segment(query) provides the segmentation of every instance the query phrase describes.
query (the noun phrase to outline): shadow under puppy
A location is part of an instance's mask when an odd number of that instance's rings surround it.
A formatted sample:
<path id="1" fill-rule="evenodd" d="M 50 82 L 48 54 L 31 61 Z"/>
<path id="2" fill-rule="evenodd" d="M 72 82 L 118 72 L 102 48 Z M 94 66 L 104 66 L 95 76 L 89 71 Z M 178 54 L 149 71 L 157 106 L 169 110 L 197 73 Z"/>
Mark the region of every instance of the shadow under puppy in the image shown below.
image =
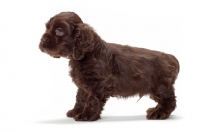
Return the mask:
<path id="1" fill-rule="evenodd" d="M 39 47 L 41 51 L 46 53 L 53 57 L 57 58 L 64 57 L 70 59 L 69 64 L 71 68 L 70 74 L 74 82 L 78 88 L 75 105 L 73 109 L 67 112 L 67 117 L 72 117 L 77 121 L 92 121 L 100 119 L 100 115 L 106 102 L 110 96 L 121 97 L 126 97 L 133 96 L 137 94 L 141 97 L 146 94 L 149 94 L 151 99 L 155 100 L 158 103 L 156 107 L 147 109 L 147 119 L 167 119 L 176 106 L 176 99 L 173 85 L 179 71 L 179 61 L 172 55 L 146 49 L 120 45 L 118 44 L 108 43 L 101 39 L 99 35 L 88 25 L 82 22 L 81 18 L 76 14 L 72 12 L 63 12 L 56 15 L 49 20 L 46 24 L 46 31 L 43 35 L 40 42 Z"/>

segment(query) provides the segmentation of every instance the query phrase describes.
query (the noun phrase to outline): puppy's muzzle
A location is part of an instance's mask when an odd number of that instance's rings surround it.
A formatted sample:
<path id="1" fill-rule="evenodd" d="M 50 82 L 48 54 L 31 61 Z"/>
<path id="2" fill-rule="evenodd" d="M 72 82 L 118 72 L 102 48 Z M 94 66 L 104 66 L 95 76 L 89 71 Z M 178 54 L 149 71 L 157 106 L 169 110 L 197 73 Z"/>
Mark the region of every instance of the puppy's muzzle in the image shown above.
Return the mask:
<path id="1" fill-rule="evenodd" d="M 49 40 L 48 38 L 42 38 L 40 44 L 41 46 L 46 47 L 47 47 Z"/>

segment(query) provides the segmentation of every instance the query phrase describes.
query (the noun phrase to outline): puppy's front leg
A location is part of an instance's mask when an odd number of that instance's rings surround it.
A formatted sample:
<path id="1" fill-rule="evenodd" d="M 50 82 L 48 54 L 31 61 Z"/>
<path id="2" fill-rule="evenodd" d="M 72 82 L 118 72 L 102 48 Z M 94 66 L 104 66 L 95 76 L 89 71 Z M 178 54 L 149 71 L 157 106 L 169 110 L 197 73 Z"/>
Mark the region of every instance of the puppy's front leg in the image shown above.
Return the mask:
<path id="1" fill-rule="evenodd" d="M 95 91 L 93 88 L 93 93 L 91 90 L 91 94 L 88 97 L 85 103 L 84 109 L 83 109 L 82 113 L 79 114 L 74 117 L 75 120 L 78 121 L 94 121 L 100 119 L 100 115 L 102 110 L 103 110 L 103 106 L 104 106 L 107 100 L 110 96 L 110 91 L 111 91 L 109 87 L 96 87 Z M 101 86 L 103 85 L 98 85 Z"/>
<path id="2" fill-rule="evenodd" d="M 76 97 L 76 102 L 74 108 L 71 110 L 70 110 L 66 113 L 67 117 L 74 117 L 79 114 L 82 113 L 83 109 L 84 109 L 85 103 L 88 98 L 88 94 L 85 92 L 80 88 L 79 87 Z"/>
<path id="3" fill-rule="evenodd" d="M 98 98 L 91 95 L 89 95 L 85 103 L 85 105 L 83 109 L 82 113 L 79 114 L 74 117 L 75 120 L 78 121 L 94 121 L 100 119 L 100 114 L 103 109 L 104 103 L 99 100 Z"/>

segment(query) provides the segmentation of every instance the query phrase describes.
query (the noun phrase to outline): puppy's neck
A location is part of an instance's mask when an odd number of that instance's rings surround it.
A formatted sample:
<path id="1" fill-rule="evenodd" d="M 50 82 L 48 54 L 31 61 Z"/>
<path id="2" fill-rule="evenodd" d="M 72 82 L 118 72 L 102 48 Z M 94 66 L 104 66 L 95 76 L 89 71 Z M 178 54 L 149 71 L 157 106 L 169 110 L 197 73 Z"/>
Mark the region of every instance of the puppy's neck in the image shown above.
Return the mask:
<path id="1" fill-rule="evenodd" d="M 79 61 L 84 61 L 93 59 L 98 58 L 103 55 L 103 57 L 105 53 L 106 54 L 107 49 L 108 51 L 107 43 L 102 39 L 101 38 L 95 31 L 92 31 L 94 36 L 94 38 L 92 42 L 94 46 L 94 47 L 93 51 L 85 53 L 84 58 L 80 60 L 78 60 Z M 77 60 L 75 60 L 72 56 L 72 55 L 68 58 L 72 61 L 77 61 Z"/>

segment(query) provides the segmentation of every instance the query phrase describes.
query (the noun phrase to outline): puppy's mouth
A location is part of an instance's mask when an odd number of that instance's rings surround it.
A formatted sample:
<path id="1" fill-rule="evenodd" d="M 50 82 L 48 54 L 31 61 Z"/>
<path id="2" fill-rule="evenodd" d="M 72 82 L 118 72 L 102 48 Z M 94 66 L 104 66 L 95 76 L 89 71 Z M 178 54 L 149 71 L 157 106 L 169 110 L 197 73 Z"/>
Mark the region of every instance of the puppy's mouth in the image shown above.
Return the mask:
<path id="1" fill-rule="evenodd" d="M 52 56 L 55 58 L 60 58 L 60 56 Z"/>
<path id="2" fill-rule="evenodd" d="M 45 48 L 40 45 L 39 47 L 42 52 L 47 54 L 54 58 L 59 58 L 63 57 L 69 59 L 70 59 L 71 55 L 70 52 L 65 52 L 67 51 L 63 52 L 58 52 L 57 50 L 57 52 L 49 50 Z"/>
<path id="3" fill-rule="evenodd" d="M 62 56 L 53 54 L 51 52 L 45 49 L 40 47 L 40 50 L 45 53 L 49 55 L 54 58 L 60 58 Z"/>

